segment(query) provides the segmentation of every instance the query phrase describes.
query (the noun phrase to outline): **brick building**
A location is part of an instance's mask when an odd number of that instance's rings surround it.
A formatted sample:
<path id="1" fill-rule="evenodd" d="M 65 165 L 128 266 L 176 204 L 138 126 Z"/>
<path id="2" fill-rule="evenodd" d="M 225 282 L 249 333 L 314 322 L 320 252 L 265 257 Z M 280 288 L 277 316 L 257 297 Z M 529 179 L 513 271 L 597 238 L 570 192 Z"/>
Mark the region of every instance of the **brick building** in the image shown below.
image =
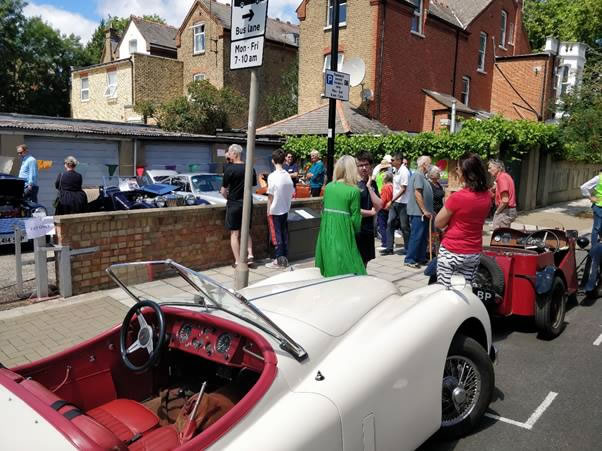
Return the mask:
<path id="1" fill-rule="evenodd" d="M 361 58 L 366 67 L 363 83 L 351 90 L 350 101 L 392 129 L 418 132 L 438 129 L 449 122 L 451 104 L 455 99 L 460 115 L 469 117 L 483 113 L 500 113 L 513 118 L 545 119 L 553 82 L 554 56 L 547 53 L 532 55 L 522 20 L 522 0 L 357 0 L 352 2 L 340 0 L 339 62 L 345 71 L 345 61 Z M 330 64 L 332 0 L 303 0 L 297 11 L 300 22 L 299 112 L 308 111 L 323 103 L 323 69 Z"/>
<path id="2" fill-rule="evenodd" d="M 176 28 L 152 22 L 133 16 L 121 38 L 112 30 L 107 30 L 101 64 L 74 70 L 72 74 L 71 101 L 73 118 L 139 122 L 142 118 L 132 108 L 139 101 L 146 100 L 161 103 L 186 94 L 188 85 L 193 81 L 205 79 L 220 89 L 227 85 L 248 99 L 249 93 L 250 71 L 229 71 L 230 45 L 230 6 L 207 0 L 197 0 L 193 4 L 180 27 Z M 257 123 L 260 127 L 269 122 L 266 96 L 277 91 L 283 73 L 297 62 L 299 34 L 297 25 L 267 18 L 263 66 L 258 68 L 259 96 Z M 234 127 L 246 126 L 246 114 L 232 122 Z"/>

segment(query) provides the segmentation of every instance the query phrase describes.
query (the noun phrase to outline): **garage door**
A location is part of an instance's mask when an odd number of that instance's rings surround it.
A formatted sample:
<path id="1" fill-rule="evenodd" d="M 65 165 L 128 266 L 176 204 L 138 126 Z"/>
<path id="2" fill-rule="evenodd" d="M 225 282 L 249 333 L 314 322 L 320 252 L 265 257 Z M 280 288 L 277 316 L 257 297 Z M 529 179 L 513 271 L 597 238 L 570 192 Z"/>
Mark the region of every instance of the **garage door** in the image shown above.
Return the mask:
<path id="1" fill-rule="evenodd" d="M 52 168 L 40 170 L 38 178 L 40 189 L 38 197 L 38 201 L 47 208 L 49 214 L 54 214 L 52 204 L 57 194 L 54 184 L 58 173 L 64 170 L 64 159 L 68 156 L 73 156 L 81 163 L 76 170 L 82 174 L 84 186 L 100 186 L 103 182 L 103 176 L 109 176 L 108 164 L 117 166 L 119 162 L 118 143 L 113 141 L 36 137 L 26 137 L 25 141 L 29 148 L 32 155 L 39 160 L 53 160 Z M 119 175 L 117 169 L 114 175 Z"/>
<path id="2" fill-rule="evenodd" d="M 144 148 L 145 169 L 170 169 L 173 167 L 179 172 L 185 173 L 190 172 L 190 165 L 198 165 L 198 170 L 193 172 L 213 172 L 213 168 L 210 145 L 201 143 L 188 144 L 174 143 L 147 143 Z"/>

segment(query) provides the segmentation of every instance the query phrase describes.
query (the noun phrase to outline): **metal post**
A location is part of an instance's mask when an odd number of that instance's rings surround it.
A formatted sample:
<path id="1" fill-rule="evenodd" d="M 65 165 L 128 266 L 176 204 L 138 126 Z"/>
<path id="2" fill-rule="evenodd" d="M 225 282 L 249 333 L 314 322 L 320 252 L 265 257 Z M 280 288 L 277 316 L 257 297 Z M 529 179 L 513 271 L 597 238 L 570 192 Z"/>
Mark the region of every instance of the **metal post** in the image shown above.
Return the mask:
<path id="1" fill-rule="evenodd" d="M 22 261 L 21 244 L 23 233 L 19 226 L 15 226 L 14 237 L 15 235 L 15 240 L 14 247 L 15 245 L 16 277 L 16 281 L 17 293 L 20 295 L 23 291 Z"/>
<path id="2" fill-rule="evenodd" d="M 452 100 L 451 112 L 451 116 L 450 133 L 455 133 L 456 127 L 456 99 Z"/>
<path id="3" fill-rule="evenodd" d="M 62 297 L 66 298 L 72 296 L 71 264 L 71 248 L 68 246 L 62 246 L 59 252 L 59 262 L 58 266 L 59 272 L 59 290 Z"/>
<path id="4" fill-rule="evenodd" d="M 336 132 L 336 99 L 329 99 L 328 132 L 327 168 L 327 181 L 330 182 L 332 180 L 334 165 L 335 142 Z M 331 31 L 331 62 L 330 69 L 334 71 L 338 71 L 338 55 L 339 21 L 339 0 L 333 0 L 333 15 Z"/>
<path id="5" fill-rule="evenodd" d="M 257 74 L 256 69 L 252 69 L 251 72 L 248 125 L 245 170 L 243 209 L 240 239 L 240 255 L 238 264 L 235 270 L 235 288 L 238 290 L 248 286 L 248 270 L 247 259 L 248 255 L 247 248 L 250 229 L 250 219 L 252 204 L 252 185 L 253 167 L 255 143 L 258 96 Z"/>
<path id="6" fill-rule="evenodd" d="M 47 262 L 47 253 L 45 247 L 47 237 L 43 236 L 34 239 L 35 276 L 36 282 L 36 291 L 38 299 L 44 298 L 48 296 L 48 285 Z"/>

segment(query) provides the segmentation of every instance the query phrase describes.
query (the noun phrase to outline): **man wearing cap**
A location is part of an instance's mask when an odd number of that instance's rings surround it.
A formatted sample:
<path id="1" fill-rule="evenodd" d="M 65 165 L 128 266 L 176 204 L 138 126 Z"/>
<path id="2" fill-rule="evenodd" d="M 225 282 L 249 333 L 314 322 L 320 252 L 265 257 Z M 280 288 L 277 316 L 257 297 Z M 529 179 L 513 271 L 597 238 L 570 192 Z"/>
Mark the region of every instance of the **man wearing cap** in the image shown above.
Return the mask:
<path id="1" fill-rule="evenodd" d="M 24 179 L 26 182 L 24 188 L 24 198 L 37 203 L 37 198 L 39 189 L 38 182 L 38 174 L 37 161 L 28 151 L 28 147 L 24 144 L 17 146 L 17 152 L 22 161 L 19 173 L 19 178 Z"/>
<path id="2" fill-rule="evenodd" d="M 375 166 L 372 173 L 372 179 L 376 179 L 377 175 L 381 172 L 383 165 L 386 165 L 389 170 L 392 166 L 392 156 L 390 155 L 385 155 L 382 160 L 381 163 Z"/>
<path id="3" fill-rule="evenodd" d="M 593 217 L 593 223 L 591 239 L 591 244 L 593 249 L 594 244 L 599 242 L 602 231 L 602 167 L 597 175 L 583 184 L 580 188 L 583 196 L 589 198 L 592 203 Z"/>

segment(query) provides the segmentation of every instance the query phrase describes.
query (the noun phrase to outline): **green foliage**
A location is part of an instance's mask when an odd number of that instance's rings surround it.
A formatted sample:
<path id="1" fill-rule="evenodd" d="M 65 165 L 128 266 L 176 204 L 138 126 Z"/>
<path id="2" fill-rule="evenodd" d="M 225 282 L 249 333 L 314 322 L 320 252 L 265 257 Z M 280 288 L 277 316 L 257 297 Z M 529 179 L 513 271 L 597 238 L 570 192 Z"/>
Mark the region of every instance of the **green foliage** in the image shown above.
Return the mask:
<path id="1" fill-rule="evenodd" d="M 228 87 L 218 89 L 205 80 L 192 82 L 188 87 L 188 97 L 180 97 L 161 105 L 156 109 L 155 116 L 160 127 L 166 130 L 191 133 L 206 134 L 215 134 L 216 130 L 229 128 L 231 118 L 242 113 L 245 105 L 244 98 L 235 91 Z"/>
<path id="2" fill-rule="evenodd" d="M 153 117 L 157 109 L 157 105 L 155 102 L 148 100 L 137 101 L 134 107 L 134 111 L 142 116 L 145 124 L 146 124 L 149 117 Z"/>
<path id="3" fill-rule="evenodd" d="M 355 136 L 337 135 L 335 142 L 335 158 L 345 154 L 355 155 L 364 150 L 372 153 L 375 161 L 379 161 L 387 154 L 392 155 L 399 152 L 413 161 L 422 154 L 430 155 L 434 160 L 445 159 L 457 159 L 467 152 L 475 152 L 485 159 L 502 155 L 506 161 L 520 160 L 531 149 L 538 147 L 559 157 L 563 156 L 558 127 L 530 121 L 509 121 L 497 116 L 485 121 L 471 120 L 465 121 L 460 132 L 452 135 L 447 132 L 437 134 L 428 132 L 412 135 L 405 133 L 392 134 L 385 136 L 373 136 L 361 135 Z M 325 154 L 327 150 L 327 138 L 309 135 L 298 137 L 288 137 L 283 147 L 287 152 L 291 152 L 301 159 L 306 159 L 313 148 Z"/>
<path id="4" fill-rule="evenodd" d="M 296 61 L 287 71 L 282 74 L 280 88 L 279 92 L 272 95 L 268 95 L 266 99 L 271 122 L 275 122 L 297 114 L 298 96 L 298 62 Z"/>
<path id="5" fill-rule="evenodd" d="M 24 1 L 16 0 L 0 0 L 0 111 L 58 116 L 69 116 L 70 66 L 79 66 L 87 63 L 86 56 L 78 37 L 62 35 L 37 17 L 25 18 L 23 14 Z"/>

